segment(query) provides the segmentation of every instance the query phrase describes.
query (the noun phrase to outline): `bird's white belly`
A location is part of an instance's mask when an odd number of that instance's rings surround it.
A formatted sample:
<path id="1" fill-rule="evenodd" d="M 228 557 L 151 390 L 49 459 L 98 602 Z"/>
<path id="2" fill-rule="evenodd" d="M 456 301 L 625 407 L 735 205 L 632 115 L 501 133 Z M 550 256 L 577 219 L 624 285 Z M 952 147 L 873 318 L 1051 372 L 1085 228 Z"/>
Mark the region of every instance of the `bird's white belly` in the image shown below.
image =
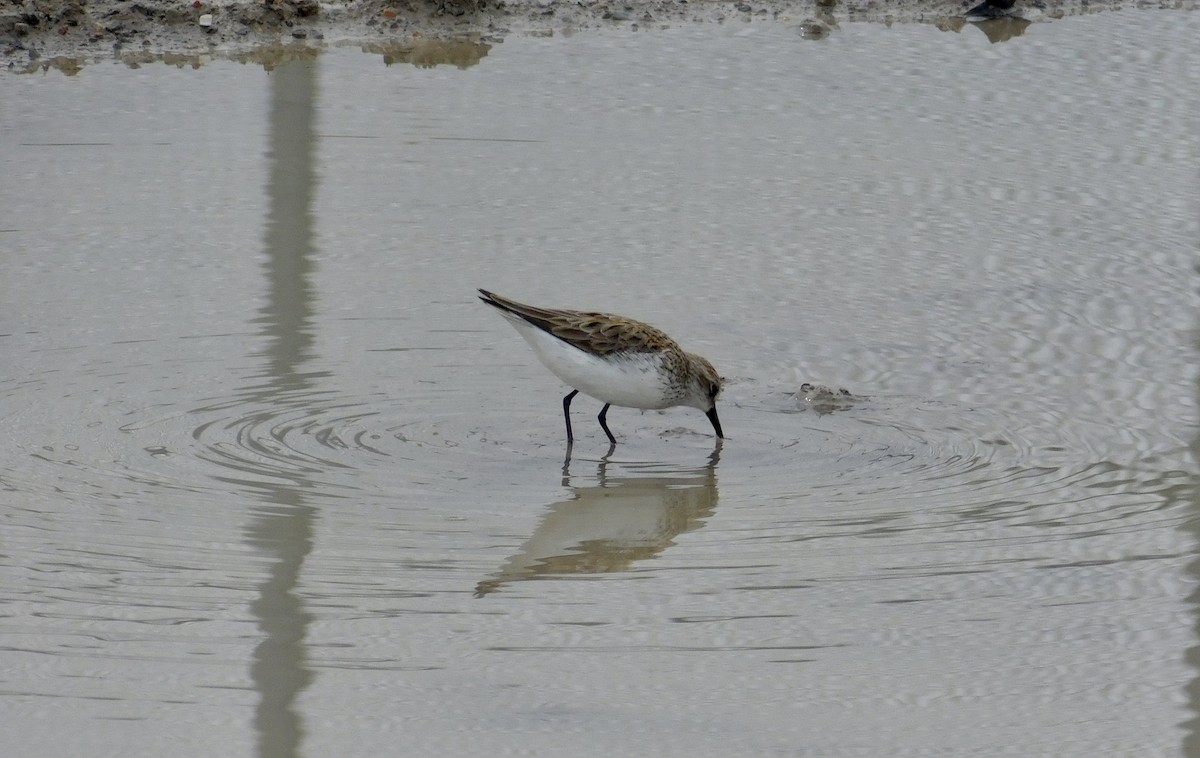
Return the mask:
<path id="1" fill-rule="evenodd" d="M 618 406 L 648 409 L 660 409 L 672 405 L 662 370 L 662 356 L 655 353 L 633 353 L 615 357 L 602 358 L 582 351 L 530 324 L 512 319 L 519 331 L 532 347 L 543 364 L 568 385 L 598 400 Z"/>

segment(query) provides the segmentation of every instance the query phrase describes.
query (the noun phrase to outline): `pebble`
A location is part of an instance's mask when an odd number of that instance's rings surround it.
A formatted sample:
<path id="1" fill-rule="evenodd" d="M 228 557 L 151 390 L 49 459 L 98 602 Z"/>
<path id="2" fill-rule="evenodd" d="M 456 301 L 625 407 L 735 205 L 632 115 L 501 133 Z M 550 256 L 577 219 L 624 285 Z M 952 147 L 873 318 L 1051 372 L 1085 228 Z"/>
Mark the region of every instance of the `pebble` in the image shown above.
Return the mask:
<path id="1" fill-rule="evenodd" d="M 829 28 L 819 22 L 813 21 L 804 21 L 798 27 L 798 32 L 803 39 L 816 40 L 824 39 L 829 33 Z"/>

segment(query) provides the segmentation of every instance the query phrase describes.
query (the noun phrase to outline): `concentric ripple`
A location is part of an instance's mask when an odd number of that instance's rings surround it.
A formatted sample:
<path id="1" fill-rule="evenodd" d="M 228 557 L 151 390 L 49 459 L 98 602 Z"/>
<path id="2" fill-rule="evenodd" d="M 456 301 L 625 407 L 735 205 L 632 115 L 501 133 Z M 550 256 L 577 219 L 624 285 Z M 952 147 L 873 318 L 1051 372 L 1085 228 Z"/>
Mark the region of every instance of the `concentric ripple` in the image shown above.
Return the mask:
<path id="1" fill-rule="evenodd" d="M 1195 482 L 1185 463 L 1185 447 L 1155 449 L 1142 438 L 1097 424 L 1071 424 L 1069 410 L 1046 403 L 1013 411 L 994 405 L 968 406 L 907 396 L 872 395 L 829 414 L 798 405 L 794 394 L 751 385 L 734 388 L 735 404 L 754 421 L 756 439 L 775 443 L 767 465 L 753 470 L 760 497 L 792 504 L 763 514 L 764 530 L 752 539 L 778 541 L 857 537 L 896 539 L 907 545 L 904 551 L 948 550 L 971 544 L 982 549 L 1091 538 L 1177 526 L 1187 517 L 1187 509 L 1170 507 L 1185 498 Z M 1105 550 L 1106 540 L 1096 539 L 1093 550 Z M 1022 423 L 1012 424 L 1010 413 L 1018 413 Z"/>
<path id="2" fill-rule="evenodd" d="M 285 403 L 279 406 L 220 406 L 198 408 L 191 415 L 202 418 L 221 411 L 238 411 L 239 415 L 210 418 L 192 429 L 192 436 L 198 444 L 197 458 L 249 477 L 274 476 L 285 479 L 319 477 L 334 469 L 351 467 L 342 459 L 349 450 L 384 455 L 380 450 L 367 444 L 373 434 L 362 426 L 363 421 L 379 414 L 363 403 L 337 403 L 330 405 Z"/>

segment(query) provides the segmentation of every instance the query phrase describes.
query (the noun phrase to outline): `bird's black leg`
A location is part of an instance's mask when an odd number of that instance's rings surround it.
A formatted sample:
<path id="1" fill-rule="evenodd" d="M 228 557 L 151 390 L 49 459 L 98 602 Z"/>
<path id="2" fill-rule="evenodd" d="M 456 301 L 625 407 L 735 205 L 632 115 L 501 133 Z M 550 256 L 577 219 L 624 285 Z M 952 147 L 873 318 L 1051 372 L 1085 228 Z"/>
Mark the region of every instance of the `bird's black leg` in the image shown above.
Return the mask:
<path id="1" fill-rule="evenodd" d="M 605 404 L 598 416 L 598 419 L 602 428 L 608 437 L 612 446 L 616 444 L 615 438 L 609 429 L 606 422 L 606 415 L 611 404 Z"/>
<path id="2" fill-rule="evenodd" d="M 564 415 L 565 419 L 568 445 L 569 444 L 573 443 L 573 434 L 569 412 L 570 404 L 574 397 L 578 392 L 578 390 L 573 390 L 563 398 Z"/>

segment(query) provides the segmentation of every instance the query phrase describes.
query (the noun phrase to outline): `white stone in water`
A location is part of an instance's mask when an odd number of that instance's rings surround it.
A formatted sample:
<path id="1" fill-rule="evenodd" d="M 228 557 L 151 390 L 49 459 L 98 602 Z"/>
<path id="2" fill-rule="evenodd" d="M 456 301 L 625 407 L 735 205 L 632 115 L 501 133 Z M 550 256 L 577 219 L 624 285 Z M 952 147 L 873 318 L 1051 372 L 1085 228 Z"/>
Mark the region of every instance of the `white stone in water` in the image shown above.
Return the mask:
<path id="1" fill-rule="evenodd" d="M 202 14 L 199 18 L 198 22 L 200 26 L 204 27 L 208 27 L 212 26 L 212 21 L 213 17 L 211 13 L 207 14 Z"/>

